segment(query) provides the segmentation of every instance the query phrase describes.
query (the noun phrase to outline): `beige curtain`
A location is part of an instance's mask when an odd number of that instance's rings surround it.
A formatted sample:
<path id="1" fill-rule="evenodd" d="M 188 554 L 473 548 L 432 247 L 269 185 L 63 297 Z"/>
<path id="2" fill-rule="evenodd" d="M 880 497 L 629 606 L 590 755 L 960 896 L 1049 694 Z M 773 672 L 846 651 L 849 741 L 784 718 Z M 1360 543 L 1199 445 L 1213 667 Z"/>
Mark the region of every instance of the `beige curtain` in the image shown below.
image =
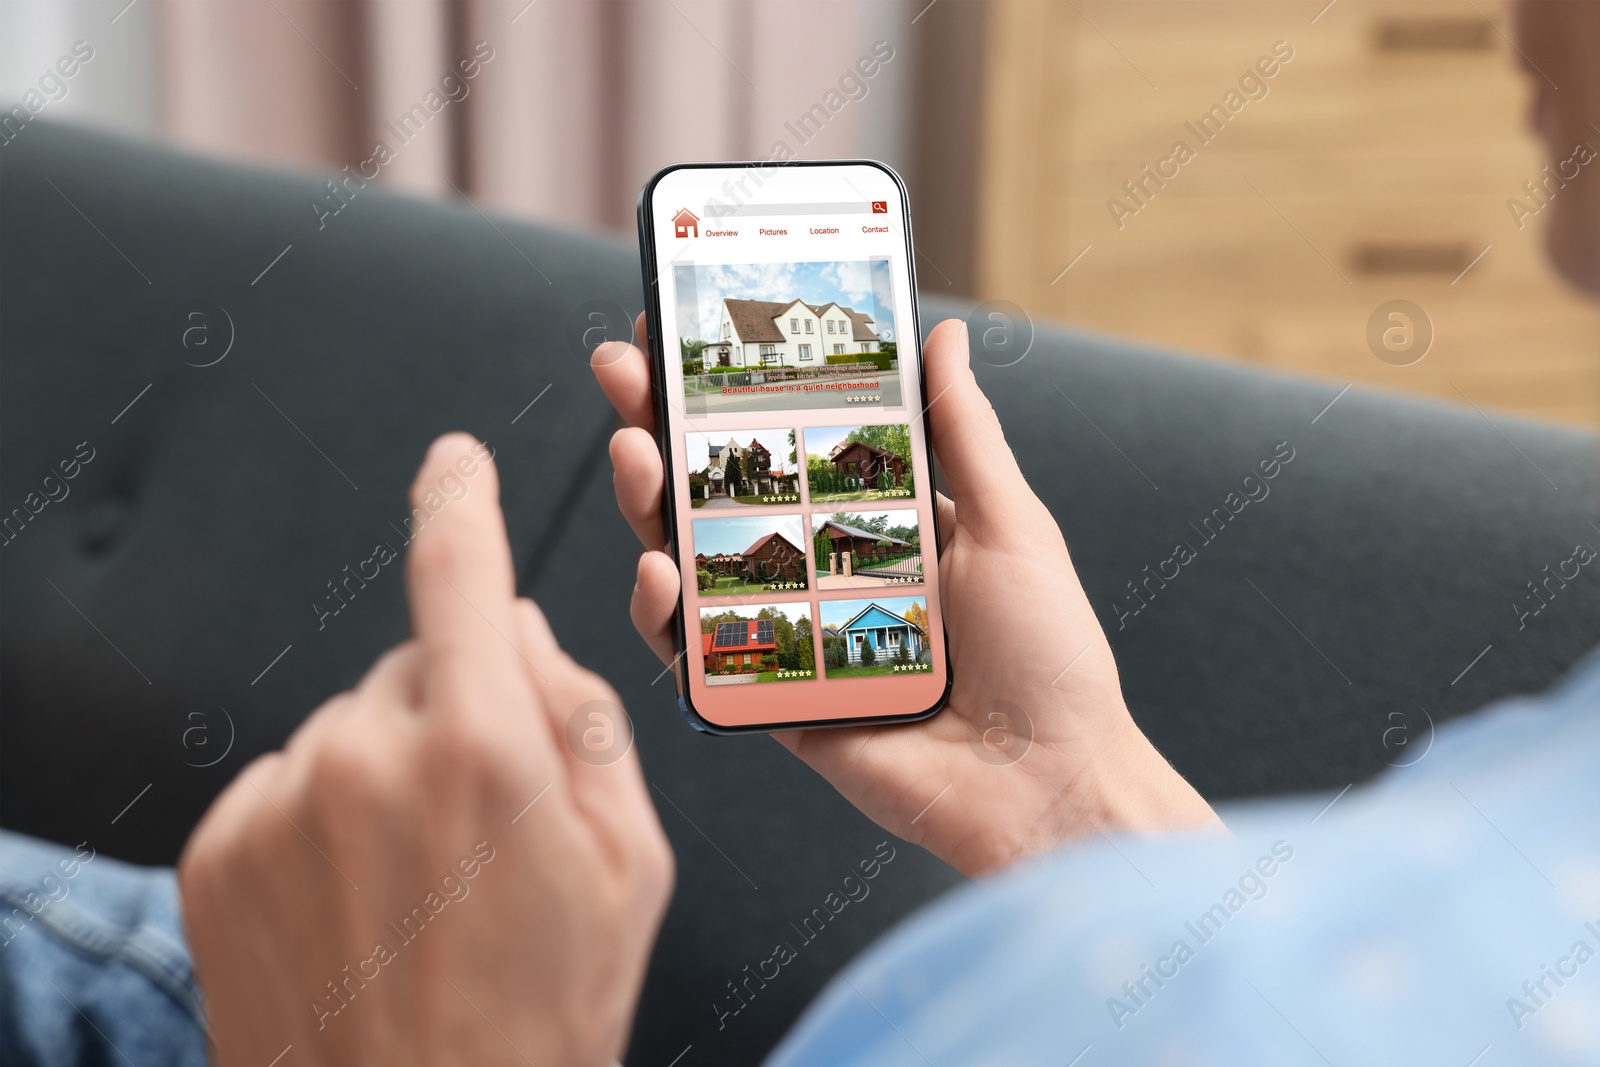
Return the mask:
<path id="1" fill-rule="evenodd" d="M 170 137 L 191 148 L 256 162 L 336 169 L 370 160 L 379 141 L 393 151 L 378 180 L 395 188 L 439 196 L 466 195 L 486 207 L 576 227 L 631 228 L 634 199 L 647 175 L 676 160 L 766 157 L 780 141 L 798 158 L 869 155 L 894 160 L 908 153 L 901 103 L 910 80 L 914 8 L 894 0 L 160 0 L 163 119 Z M 845 80 L 881 40 L 893 55 L 871 79 Z M 827 121 L 797 125 L 821 104 Z M 462 62 L 477 62 L 474 78 L 461 78 Z"/>

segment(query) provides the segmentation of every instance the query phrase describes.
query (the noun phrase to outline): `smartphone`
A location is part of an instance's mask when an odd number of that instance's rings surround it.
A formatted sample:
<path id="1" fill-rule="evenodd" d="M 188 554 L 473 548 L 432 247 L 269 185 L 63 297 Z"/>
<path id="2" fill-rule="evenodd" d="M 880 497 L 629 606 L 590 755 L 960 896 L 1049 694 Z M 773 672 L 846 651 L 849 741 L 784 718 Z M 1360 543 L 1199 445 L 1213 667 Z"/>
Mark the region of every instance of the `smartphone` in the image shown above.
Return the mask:
<path id="1" fill-rule="evenodd" d="M 677 164 L 655 174 L 640 193 L 638 219 L 659 440 L 667 474 L 662 514 L 683 582 L 677 624 L 679 706 L 695 728 L 720 733 L 910 721 L 934 715 L 946 702 L 951 681 L 939 593 L 939 546 L 908 207 L 904 184 L 890 168 L 872 160 Z"/>

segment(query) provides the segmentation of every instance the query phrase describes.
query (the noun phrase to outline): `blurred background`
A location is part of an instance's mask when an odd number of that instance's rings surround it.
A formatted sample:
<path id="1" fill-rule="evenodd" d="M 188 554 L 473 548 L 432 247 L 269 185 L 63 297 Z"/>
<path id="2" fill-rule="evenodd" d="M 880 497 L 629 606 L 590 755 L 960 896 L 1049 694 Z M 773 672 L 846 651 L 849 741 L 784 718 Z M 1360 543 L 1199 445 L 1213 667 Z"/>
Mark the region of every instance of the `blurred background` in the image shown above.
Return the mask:
<path id="1" fill-rule="evenodd" d="M 83 122 L 241 162 L 288 168 L 361 169 L 380 140 L 393 150 L 376 181 L 414 195 L 469 198 L 483 210 L 632 237 L 636 191 L 657 167 L 683 159 L 875 157 L 897 167 L 911 188 L 923 289 L 1015 303 L 1030 315 L 1348 383 L 1370 384 L 1574 424 L 1600 427 L 1600 313 L 1564 287 L 1542 259 L 1542 200 L 1560 194 L 1524 121 L 1530 89 L 1511 40 L 1506 4 L 1492 0 L 429 0 L 0 0 L 0 142 L 22 135 L 31 116 Z M 1411 301 L 1424 316 L 1406 326 L 1432 342 L 1383 360 L 1368 339 L 1373 312 L 1393 299 Z M 78 42 L 93 53 L 69 79 L 51 70 Z M 475 78 L 444 82 L 472 58 L 481 60 Z"/>

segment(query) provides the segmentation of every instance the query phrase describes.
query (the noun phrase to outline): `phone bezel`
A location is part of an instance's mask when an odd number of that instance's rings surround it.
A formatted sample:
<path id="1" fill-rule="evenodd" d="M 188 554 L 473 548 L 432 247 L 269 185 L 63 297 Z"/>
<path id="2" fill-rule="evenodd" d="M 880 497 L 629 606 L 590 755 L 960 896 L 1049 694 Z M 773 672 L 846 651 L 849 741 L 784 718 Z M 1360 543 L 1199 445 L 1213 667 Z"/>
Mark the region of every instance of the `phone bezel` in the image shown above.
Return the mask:
<path id="1" fill-rule="evenodd" d="M 927 393 L 908 192 L 902 179 L 889 165 L 870 159 L 825 160 L 690 162 L 672 164 L 654 173 L 641 190 L 636 210 L 644 288 L 648 356 L 656 411 L 657 445 L 662 454 L 665 475 L 662 514 L 669 550 L 676 564 L 682 568 L 675 500 L 675 473 L 671 455 L 663 344 L 652 202 L 654 189 L 665 176 L 680 170 L 701 169 L 871 167 L 884 172 L 899 190 L 911 306 L 911 328 L 916 339 L 917 379 L 922 397 Z M 942 692 L 929 708 L 912 713 L 728 726 L 710 721 L 694 707 L 683 667 L 674 670 L 680 709 L 693 728 L 712 735 L 735 735 L 801 729 L 818 729 L 917 722 L 937 714 L 948 702 L 953 682 L 949 659 L 948 629 L 941 613 L 941 640 L 939 646 L 946 681 Z M 926 483 L 930 488 L 936 485 L 929 406 L 924 402 L 921 415 L 925 456 L 920 457 L 930 475 Z M 681 584 L 674 619 L 674 642 L 677 659 L 685 658 L 688 648 L 684 599 Z M 942 536 L 938 521 L 938 507 L 930 508 L 936 559 L 942 552 Z"/>

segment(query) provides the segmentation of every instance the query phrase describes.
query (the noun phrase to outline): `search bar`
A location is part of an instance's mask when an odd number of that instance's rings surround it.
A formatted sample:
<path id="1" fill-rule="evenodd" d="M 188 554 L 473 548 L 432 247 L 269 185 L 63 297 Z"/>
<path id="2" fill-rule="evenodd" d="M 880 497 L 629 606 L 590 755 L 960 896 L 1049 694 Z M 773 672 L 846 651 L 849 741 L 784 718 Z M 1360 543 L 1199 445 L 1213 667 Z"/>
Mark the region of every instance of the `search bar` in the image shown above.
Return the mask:
<path id="1" fill-rule="evenodd" d="M 861 201 L 859 202 L 826 203 L 725 204 L 719 203 L 709 203 L 705 205 L 706 216 L 712 218 L 741 217 L 764 217 L 798 215 L 874 214 L 875 202 Z M 876 213 L 887 213 L 881 207 Z"/>

